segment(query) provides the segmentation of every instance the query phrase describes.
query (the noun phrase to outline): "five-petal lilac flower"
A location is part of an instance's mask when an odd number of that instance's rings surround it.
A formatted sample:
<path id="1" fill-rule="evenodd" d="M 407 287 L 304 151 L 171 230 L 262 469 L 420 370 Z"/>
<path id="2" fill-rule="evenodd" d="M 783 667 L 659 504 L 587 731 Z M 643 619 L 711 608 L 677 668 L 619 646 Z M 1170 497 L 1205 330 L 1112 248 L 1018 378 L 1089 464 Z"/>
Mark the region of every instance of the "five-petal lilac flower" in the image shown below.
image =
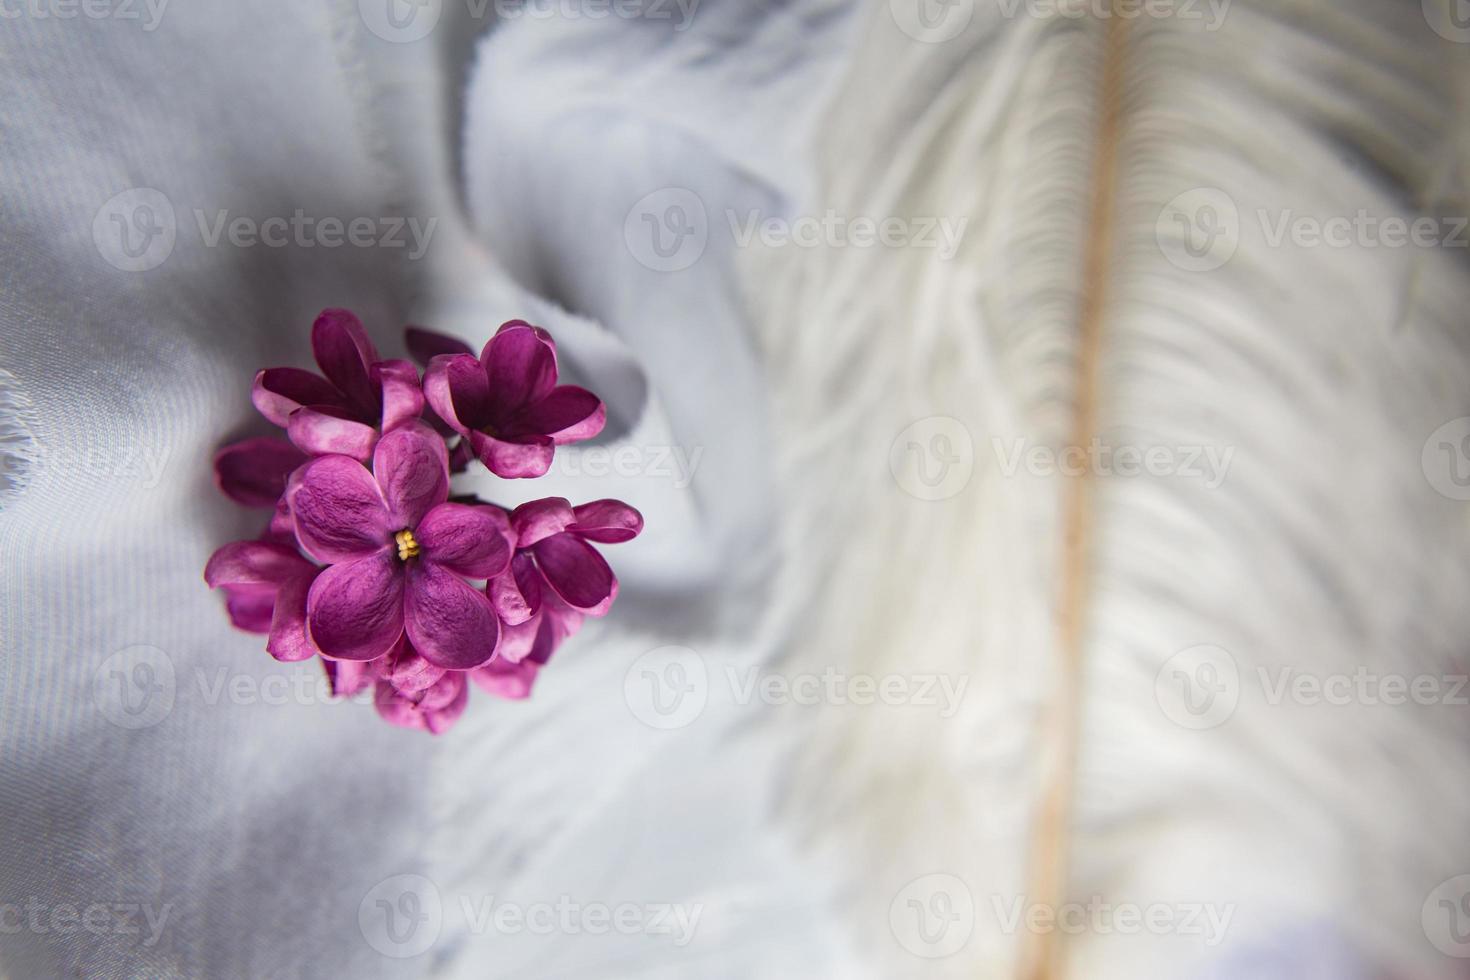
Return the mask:
<path id="1" fill-rule="evenodd" d="M 581 387 L 558 384 L 557 349 L 549 334 L 520 320 L 505 323 L 486 345 L 478 359 L 469 354 L 441 354 L 432 358 L 424 376 L 424 394 L 435 414 L 468 441 L 472 452 L 493 472 L 504 478 L 540 477 L 549 470 L 555 445 L 596 437 L 606 423 L 606 408 L 597 396 Z"/>
<path id="2" fill-rule="evenodd" d="M 590 542 L 608 544 L 629 541 L 641 531 L 643 522 L 640 512 L 617 500 L 600 500 L 573 508 L 566 499 L 553 497 L 532 501 L 517 508 L 509 517 L 518 550 L 506 572 L 487 583 L 487 592 L 506 626 L 500 656 L 511 663 L 527 659 L 543 664 L 560 642 L 578 631 L 584 616 L 602 616 L 609 610 L 618 592 L 618 581 L 607 562 Z"/>
<path id="3" fill-rule="evenodd" d="M 488 579 L 502 573 L 511 557 L 511 537 L 505 520 L 498 508 L 448 502 L 447 456 L 443 441 L 424 423 L 410 422 L 385 434 L 374 449 L 372 471 L 346 455 L 321 456 L 294 474 L 286 499 L 301 547 L 327 565 L 308 595 L 307 616 L 311 639 L 326 657 L 348 660 L 373 660 L 389 652 L 405 632 L 423 658 L 444 669 L 467 670 L 491 660 L 499 641 L 499 621 L 488 599 L 464 578 Z"/>
<path id="4" fill-rule="evenodd" d="M 322 312 L 311 327 L 312 352 L 323 375 L 288 367 L 268 369 L 256 373 L 251 399 L 264 417 L 285 429 L 292 443 L 309 455 L 344 454 L 365 462 L 370 458 L 379 434 L 420 416 L 425 404 L 417 370 L 408 360 L 382 360 L 357 317 L 348 310 L 330 309 Z"/>

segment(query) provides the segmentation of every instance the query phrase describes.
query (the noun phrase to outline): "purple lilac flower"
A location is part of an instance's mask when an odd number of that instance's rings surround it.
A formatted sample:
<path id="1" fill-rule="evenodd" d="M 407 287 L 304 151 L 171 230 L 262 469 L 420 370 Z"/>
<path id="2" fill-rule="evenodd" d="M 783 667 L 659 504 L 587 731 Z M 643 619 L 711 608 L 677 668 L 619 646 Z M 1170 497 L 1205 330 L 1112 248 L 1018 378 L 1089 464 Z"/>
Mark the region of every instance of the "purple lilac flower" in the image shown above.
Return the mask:
<path id="1" fill-rule="evenodd" d="M 308 593 L 321 570 L 290 546 L 271 540 L 234 541 L 217 550 L 206 565 L 204 576 L 210 588 L 224 588 L 232 619 L 240 628 L 255 632 L 268 632 L 267 651 L 278 660 L 290 662 L 308 659 L 318 653 L 307 634 L 307 609 Z"/>
<path id="2" fill-rule="evenodd" d="M 513 663 L 528 659 L 543 664 L 561 642 L 578 631 L 585 616 L 602 616 L 609 610 L 618 592 L 617 578 L 599 552 L 588 542 L 617 543 L 633 539 L 642 529 L 643 521 L 637 510 L 617 500 L 601 500 L 573 507 L 563 498 L 544 498 L 520 506 L 509 516 L 518 550 L 506 572 L 487 583 L 487 592 L 505 625 L 500 657 Z"/>
<path id="3" fill-rule="evenodd" d="M 343 454 L 365 462 L 370 458 L 379 435 L 419 416 L 425 406 L 418 372 L 408 360 L 382 360 L 357 317 L 348 310 L 332 309 L 323 311 L 312 325 L 311 344 L 321 375 L 290 367 L 267 369 L 256 373 L 251 400 L 264 417 L 285 429 L 291 442 L 308 455 Z"/>
<path id="4" fill-rule="evenodd" d="M 488 579 L 503 573 L 511 556 L 511 534 L 503 513 L 492 507 L 448 502 L 447 455 L 443 440 L 421 422 L 413 421 L 386 433 L 374 448 L 372 471 L 348 456 L 322 456 L 296 471 L 286 495 L 299 543 L 310 555 L 328 564 L 309 591 L 307 610 L 310 637 L 324 656 L 346 660 L 372 661 L 390 651 L 405 633 L 427 661 L 444 669 L 465 670 L 489 661 L 499 642 L 499 621 L 487 597 L 464 578 Z"/>
<path id="5" fill-rule="evenodd" d="M 435 414 L 468 441 L 471 450 L 493 473 L 506 478 L 538 477 L 548 471 L 556 445 L 590 438 L 601 432 L 606 420 L 605 406 L 593 393 L 573 385 L 557 385 L 558 373 L 555 344 L 547 332 L 522 321 L 509 321 L 487 343 L 478 359 L 467 353 L 443 353 L 432 358 L 424 377 L 424 393 Z"/>
<path id="6" fill-rule="evenodd" d="M 422 383 L 409 361 L 382 361 L 355 316 L 344 310 L 326 310 L 313 323 L 312 344 L 321 375 L 289 368 L 265 370 L 257 376 L 251 398 L 264 416 L 286 429 L 288 438 L 249 438 L 223 448 L 214 457 L 215 482 L 230 499 L 246 507 L 275 508 L 260 539 L 228 543 L 210 556 L 204 578 L 224 592 L 231 619 L 240 629 L 269 635 L 267 650 L 283 662 L 320 657 L 334 696 L 348 696 L 371 688 L 377 713 L 394 725 L 443 734 L 468 705 L 468 680 L 500 699 L 525 699 L 557 646 L 580 628 L 584 617 L 605 615 L 618 594 L 617 578 L 592 543 L 617 543 L 638 535 L 643 518 L 628 505 L 608 499 L 574 507 L 561 497 L 533 501 L 510 512 L 472 496 L 449 498 L 449 473 L 461 471 L 476 456 L 501 477 L 536 476 L 547 470 L 556 444 L 594 436 L 604 425 L 605 409 L 595 394 L 558 383 L 555 346 L 546 332 L 518 320 L 504 325 L 477 358 L 463 342 L 411 326 L 404 337 L 411 356 L 430 367 Z"/>

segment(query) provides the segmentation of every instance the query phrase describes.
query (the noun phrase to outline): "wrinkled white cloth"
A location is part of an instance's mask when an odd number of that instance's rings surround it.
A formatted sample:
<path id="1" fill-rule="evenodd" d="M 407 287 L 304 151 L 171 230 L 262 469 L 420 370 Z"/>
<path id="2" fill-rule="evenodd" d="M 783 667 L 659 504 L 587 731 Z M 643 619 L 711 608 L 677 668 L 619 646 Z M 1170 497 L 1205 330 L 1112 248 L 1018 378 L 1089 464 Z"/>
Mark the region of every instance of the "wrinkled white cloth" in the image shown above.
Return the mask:
<path id="1" fill-rule="evenodd" d="M 707 203 L 706 224 L 801 192 L 807 127 L 850 43 L 847 5 L 660 5 L 641 16 L 576 16 L 577 7 L 485 7 L 449 1 L 15 3 L 0 32 L 0 408 L 0 534 L 5 578 L 0 690 L 0 976 L 206 977 L 860 976 L 832 922 L 824 881 L 773 820 L 783 747 L 728 702 L 739 685 L 711 684 L 709 702 L 670 726 L 638 698 L 646 670 L 697 663 L 719 678 L 744 675 L 764 654 L 749 638 L 775 515 L 761 377 L 723 234 L 685 248 L 679 204 Z M 563 456 L 547 479 L 509 487 L 484 475 L 475 488 L 509 504 L 531 496 L 621 497 L 644 511 L 647 533 L 608 553 L 624 587 L 613 615 L 567 643 L 526 703 L 499 702 L 476 689 L 459 727 L 441 739 L 387 727 L 367 703 L 326 703 L 316 664 L 276 664 L 257 637 L 234 631 L 200 573 L 215 546 L 257 533 L 263 516 L 242 513 L 211 487 L 210 454 L 224 441 L 265 428 L 248 404 L 249 378 L 259 366 L 310 365 L 306 328 L 327 305 L 357 310 L 384 353 L 401 356 L 400 327 L 412 321 L 481 344 L 503 320 L 523 316 L 554 331 L 567 371 L 608 399 L 611 423 L 596 447 Z"/>

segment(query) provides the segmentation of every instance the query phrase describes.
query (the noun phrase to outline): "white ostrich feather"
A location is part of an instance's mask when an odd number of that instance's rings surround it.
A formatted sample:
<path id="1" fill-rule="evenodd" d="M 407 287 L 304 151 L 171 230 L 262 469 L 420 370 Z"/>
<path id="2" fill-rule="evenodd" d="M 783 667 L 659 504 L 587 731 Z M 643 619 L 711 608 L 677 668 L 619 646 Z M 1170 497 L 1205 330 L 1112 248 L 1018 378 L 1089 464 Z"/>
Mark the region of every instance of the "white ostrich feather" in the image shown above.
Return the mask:
<path id="1" fill-rule="evenodd" d="M 1464 211 L 1466 49 L 1437 35 L 1417 3 L 1230 3 L 1215 30 L 1203 5 L 1125 19 L 1107 3 L 1052 17 L 1036 5 L 976 4 L 964 32 L 939 43 L 919 44 L 878 11 L 817 141 L 821 179 L 795 212 L 969 219 L 952 261 L 921 248 L 772 248 L 748 262 L 749 293 L 775 374 L 788 509 L 774 633 L 788 637 L 790 670 L 966 679 L 966 695 L 953 719 L 913 705 L 829 709 L 813 723 L 790 811 L 814 842 L 848 860 L 852 916 L 887 974 L 992 977 L 1431 977 L 1463 975 L 1463 961 L 1442 952 L 1434 889 L 1470 869 L 1469 710 L 1445 702 L 1466 668 L 1467 507 L 1439 492 L 1420 452 L 1439 426 L 1470 413 L 1467 252 L 1451 247 L 1392 247 L 1359 237 L 1342 247 L 1276 241 L 1281 218 L 1413 218 Z M 1382 687 L 1335 705 L 1280 691 L 1281 678 L 1353 676 L 1438 681 L 1440 704 L 1381 704 Z M 1124 476 L 1102 463 L 1073 478 L 1014 461 L 1018 445 L 1046 457 L 1092 443 L 1161 453 L 1170 474 Z M 916 499 L 909 453 L 939 433 L 972 476 L 944 500 Z M 1184 716 L 1171 687 L 1216 667 L 1225 686 L 1214 715 Z M 1179 216 L 1205 232 L 1200 202 L 1234 204 L 1214 252 L 1184 253 Z M 1167 935 L 1094 916 L 1092 907 L 1171 915 Z M 1016 925 L 1012 912 L 1033 906 L 1088 919 L 1080 928 Z M 949 936 L 906 934 L 908 915 L 952 911 Z"/>

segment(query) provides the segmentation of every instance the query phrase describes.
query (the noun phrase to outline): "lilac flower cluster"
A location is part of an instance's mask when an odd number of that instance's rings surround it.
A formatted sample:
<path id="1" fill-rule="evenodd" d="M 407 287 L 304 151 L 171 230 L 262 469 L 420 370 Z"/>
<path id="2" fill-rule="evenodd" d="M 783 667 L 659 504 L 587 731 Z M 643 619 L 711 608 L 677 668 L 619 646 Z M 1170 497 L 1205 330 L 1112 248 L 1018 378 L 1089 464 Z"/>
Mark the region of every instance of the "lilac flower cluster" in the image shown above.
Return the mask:
<path id="1" fill-rule="evenodd" d="M 468 496 L 450 496 L 450 477 L 477 461 L 502 478 L 534 478 L 548 472 L 556 445 L 594 437 L 605 426 L 605 407 L 596 394 L 558 381 L 556 347 L 548 332 L 519 320 L 503 324 L 478 356 L 457 340 L 409 327 L 405 343 L 424 374 L 409 360 L 382 360 L 355 315 L 345 310 L 325 310 L 312 325 L 311 343 L 320 374 L 289 367 L 259 371 L 251 391 L 254 405 L 287 436 L 249 438 L 221 449 L 213 460 L 217 485 L 242 506 L 273 509 L 262 536 L 221 546 L 207 562 L 205 581 L 223 592 L 230 618 L 242 630 L 268 635 L 266 650 L 281 662 L 321 659 L 335 695 L 348 696 L 372 686 L 378 714 L 393 724 L 440 733 L 452 726 L 468 704 L 468 679 L 498 697 L 527 698 L 539 669 L 588 616 L 604 616 L 617 596 L 618 579 L 594 545 L 628 541 L 642 531 L 642 515 L 623 502 L 605 499 L 574 507 L 562 498 L 537 499 L 511 510 Z"/>

